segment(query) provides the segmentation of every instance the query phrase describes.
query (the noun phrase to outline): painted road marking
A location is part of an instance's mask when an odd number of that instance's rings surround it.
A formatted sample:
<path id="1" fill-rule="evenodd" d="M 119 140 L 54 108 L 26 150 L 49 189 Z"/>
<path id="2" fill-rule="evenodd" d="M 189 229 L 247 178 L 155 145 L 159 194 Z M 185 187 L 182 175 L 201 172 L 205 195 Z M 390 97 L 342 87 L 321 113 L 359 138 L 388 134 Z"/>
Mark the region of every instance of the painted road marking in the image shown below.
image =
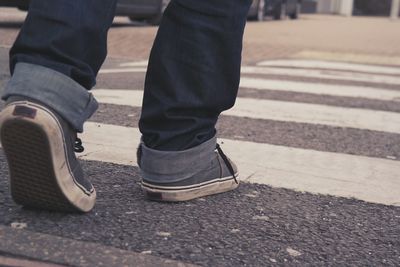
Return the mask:
<path id="1" fill-rule="evenodd" d="M 260 100 L 248 98 L 237 98 L 234 108 L 223 113 L 224 115 L 244 117 L 259 119 L 315 124 L 362 129 L 394 133 L 400 133 L 400 114 L 392 112 L 329 106 L 313 104 L 269 100 Z M 142 102 L 143 92 L 138 90 L 119 90 L 97 89 L 92 91 L 97 100 L 101 103 L 140 107 Z"/>
<path id="2" fill-rule="evenodd" d="M 359 75 L 363 75 L 361 73 L 375 74 L 394 75 L 400 75 L 400 68 L 395 67 L 377 66 L 376 65 L 360 64 L 341 62 L 328 61 L 316 60 L 308 60 L 294 59 L 292 60 L 271 60 L 263 61 L 257 64 L 258 66 L 273 67 L 291 68 L 310 69 L 315 69 L 332 70 L 334 74 L 335 70 L 355 72 L 360 72 Z M 143 61 L 133 62 L 128 62 L 120 64 L 119 66 L 124 68 L 127 67 L 138 67 L 147 68 L 148 63 L 147 59 Z M 344 76 L 353 75 L 358 75 L 355 73 L 351 73 Z M 246 65 L 241 68 L 246 68 Z"/>
<path id="3" fill-rule="evenodd" d="M 400 206 L 400 181 L 398 177 L 400 170 L 400 161 L 372 158 L 367 157 L 294 148 L 258 143 L 225 139 L 219 139 L 223 144 L 223 148 L 239 166 L 241 179 L 247 182 L 270 185 L 276 187 L 288 188 L 297 190 L 346 197 L 352 197 L 371 202 Z M 85 144 L 86 152 L 81 155 L 80 159 L 101 161 L 127 165 L 136 166 L 136 151 L 140 138 L 140 131 L 136 128 L 89 122 L 85 124 L 85 131 L 82 137 Z"/>
<path id="4" fill-rule="evenodd" d="M 147 70 L 147 68 L 113 68 L 111 69 L 101 69 L 99 72 L 99 74 L 108 74 L 125 73 L 145 73 Z"/>
<path id="5" fill-rule="evenodd" d="M 122 63 L 118 66 L 123 67 L 147 67 L 148 63 L 148 60 L 142 60 L 144 61 L 130 62 Z"/>
<path id="6" fill-rule="evenodd" d="M 90 122 L 84 124 L 84 133 L 79 136 L 83 140 L 86 151 L 78 155 L 80 159 L 100 161 L 126 165 L 137 166 L 136 150 L 140 141 L 141 135 L 138 128 L 136 128 L 112 125 Z"/>
<path id="7" fill-rule="evenodd" d="M 262 90 L 267 90 L 284 91 L 302 93 L 347 97 L 352 97 L 363 98 L 387 101 L 400 101 L 400 90 L 388 90 L 371 87 L 361 86 L 334 85 L 319 83 L 299 82 L 278 80 L 241 77 L 240 87 Z"/>
<path id="8" fill-rule="evenodd" d="M 387 84 L 400 85 L 400 78 L 392 76 L 379 75 L 364 73 L 358 73 L 345 71 L 329 70 L 300 69 L 272 67 L 259 67 L 245 66 L 241 68 L 242 74 L 253 74 L 276 75 L 282 75 L 296 77 L 304 77 L 322 79 L 336 80 L 349 81 L 356 81 L 370 83 L 376 83 Z"/>
<path id="9" fill-rule="evenodd" d="M 122 105 L 136 107 L 142 107 L 143 91 L 139 90 L 135 90 L 107 89 L 95 89 L 91 91 L 92 93 L 95 97 L 98 102 L 108 104 Z"/>
<path id="10" fill-rule="evenodd" d="M 330 79 L 346 81 L 357 81 L 371 83 L 382 83 L 387 84 L 400 85 L 400 79 L 396 77 L 388 76 L 376 75 L 368 74 L 350 73 L 335 71 L 308 70 L 296 69 L 289 69 L 269 68 L 246 66 L 241 67 L 241 73 L 244 74 L 284 75 L 298 77 L 304 77 L 326 79 Z M 148 68 L 136 66 L 138 67 L 118 68 L 102 69 L 98 72 L 101 74 L 132 73 L 145 73 Z"/>
<path id="11" fill-rule="evenodd" d="M 366 86 L 359 86 L 337 85 L 308 82 L 300 82 L 279 80 L 242 77 L 241 80 L 240 86 L 245 87 L 262 90 L 271 90 L 295 92 L 324 95 L 352 97 L 357 97 L 387 101 L 400 101 L 400 90 L 389 90 L 381 88 Z M 128 73 L 139 73 L 146 72 L 146 68 L 140 67 L 136 68 L 127 68 L 105 69 L 100 70 L 100 73 L 105 74 Z M 266 69 L 254 67 L 243 67 L 243 72 L 254 73 L 264 73 Z M 400 79 L 393 77 L 390 79 L 396 79 L 395 83 L 400 84 Z M 283 70 L 277 70 L 282 74 L 286 73 L 286 74 L 290 73 Z M 306 71 L 304 71 L 303 76 L 307 76 Z M 345 79 L 339 78 L 337 80 L 343 80 Z"/>
<path id="12" fill-rule="evenodd" d="M 400 66 L 400 57 L 392 56 L 394 55 L 389 56 L 366 54 L 354 53 L 332 52 L 328 52 L 311 50 L 309 51 L 305 50 L 292 55 L 291 58 L 296 59 L 313 60 L 322 61 L 345 62 L 349 62 L 357 64 L 385 65 L 391 65 Z"/>
<path id="13" fill-rule="evenodd" d="M 270 60 L 261 62 L 256 65 L 263 66 L 283 67 L 292 68 L 308 68 L 323 69 L 338 70 L 359 72 L 376 73 L 383 74 L 396 75 L 400 75 L 400 68 L 392 67 L 378 66 L 362 64 L 347 63 L 341 62 L 337 62 L 314 60 Z"/>

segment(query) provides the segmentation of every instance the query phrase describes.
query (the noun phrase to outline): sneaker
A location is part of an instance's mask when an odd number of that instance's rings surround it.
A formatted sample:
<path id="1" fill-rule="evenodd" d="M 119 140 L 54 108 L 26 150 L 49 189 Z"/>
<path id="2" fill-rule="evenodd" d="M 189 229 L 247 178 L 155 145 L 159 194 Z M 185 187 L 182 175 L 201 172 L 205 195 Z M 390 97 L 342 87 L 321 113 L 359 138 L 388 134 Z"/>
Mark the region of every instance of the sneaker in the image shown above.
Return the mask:
<path id="1" fill-rule="evenodd" d="M 32 100 L 25 100 L 19 97 L 10 97 L 8 103 L 0 114 L 0 138 L 9 166 L 11 195 L 15 202 L 24 206 L 42 209 L 70 212 L 89 212 L 95 204 L 96 192 L 91 183 L 85 178 L 80 164 L 75 156 L 75 152 L 83 152 L 82 142 L 77 138 L 77 133 L 56 113 L 45 106 Z"/>
<path id="2" fill-rule="evenodd" d="M 141 185 L 145 195 L 149 200 L 174 202 L 191 200 L 197 198 L 229 191 L 238 187 L 239 183 L 239 175 L 236 165 L 225 155 L 220 147 L 216 142 L 216 138 L 213 139 L 197 147 L 184 151 L 174 152 L 158 151 L 148 148 L 142 143 L 138 149 L 138 161 L 142 176 L 142 180 Z"/>

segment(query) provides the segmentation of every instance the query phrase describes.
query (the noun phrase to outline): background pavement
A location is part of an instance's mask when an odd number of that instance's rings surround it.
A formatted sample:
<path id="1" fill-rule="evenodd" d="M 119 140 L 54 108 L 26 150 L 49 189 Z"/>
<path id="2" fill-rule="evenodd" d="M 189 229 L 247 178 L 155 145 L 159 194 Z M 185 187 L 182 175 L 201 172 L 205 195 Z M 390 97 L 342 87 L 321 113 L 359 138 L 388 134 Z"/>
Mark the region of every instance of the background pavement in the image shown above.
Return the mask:
<path id="1" fill-rule="evenodd" d="M 325 57 L 329 60 L 336 59 L 347 61 L 356 61 L 366 63 L 389 64 L 400 65 L 400 42 L 398 32 L 400 21 L 391 21 L 386 18 L 358 17 L 346 18 L 348 17 L 321 15 L 302 15 L 301 20 L 270 21 L 263 23 L 249 21 L 245 34 L 243 59 L 245 63 L 255 63 L 261 59 L 295 57 L 314 57 L 318 58 Z M 150 27 L 139 23 L 134 26 L 125 17 L 117 17 L 109 35 L 109 57 L 138 60 L 147 58 L 158 27 Z M 10 47 L 17 34 L 16 28 L 21 25 L 26 13 L 13 9 L 3 8 L 0 11 L 0 27 L 1 45 Z"/>

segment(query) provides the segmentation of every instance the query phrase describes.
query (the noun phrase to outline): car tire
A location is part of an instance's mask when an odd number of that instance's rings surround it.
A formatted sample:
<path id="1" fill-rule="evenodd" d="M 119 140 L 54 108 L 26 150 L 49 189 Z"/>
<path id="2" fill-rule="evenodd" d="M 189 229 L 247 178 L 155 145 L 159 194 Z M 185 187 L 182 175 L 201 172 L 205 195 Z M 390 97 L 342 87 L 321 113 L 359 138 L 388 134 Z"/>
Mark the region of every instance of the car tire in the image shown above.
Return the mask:
<path id="1" fill-rule="evenodd" d="M 129 18 L 131 22 L 142 22 L 146 20 L 143 18 L 133 17 L 135 16 L 130 16 L 127 18 Z"/>
<path id="2" fill-rule="evenodd" d="M 21 5 L 23 6 L 18 6 L 17 8 L 22 11 L 28 11 L 29 9 L 29 5 Z"/>
<path id="3" fill-rule="evenodd" d="M 149 24 L 154 25 L 159 25 L 161 23 L 162 17 L 162 13 L 159 14 L 153 17 L 146 20 Z"/>
<path id="4" fill-rule="evenodd" d="M 277 5 L 274 11 L 274 12 L 273 16 L 275 20 L 285 19 L 286 17 L 286 4 L 284 3 L 280 3 L 282 4 Z"/>
<path id="5" fill-rule="evenodd" d="M 129 16 L 130 21 L 133 22 L 140 22 L 147 23 L 151 25 L 159 25 L 161 21 L 162 17 L 162 15 L 160 14 L 157 15 L 151 18 L 140 18 L 132 16 Z"/>
<path id="6" fill-rule="evenodd" d="M 160 4 L 161 2 L 159 13 L 152 17 L 142 18 L 134 16 L 128 16 L 131 21 L 134 22 L 145 22 L 151 25 L 159 25 L 161 22 L 163 14 L 170 1 L 171 0 L 161 0 Z"/>
<path id="7" fill-rule="evenodd" d="M 265 0 L 259 0 L 257 8 L 257 21 L 264 21 L 265 17 Z"/>
<path id="8" fill-rule="evenodd" d="M 170 1 L 171 0 L 162 0 L 159 14 L 158 14 L 152 18 L 148 19 L 147 22 L 152 25 L 159 25 L 161 22 L 163 15 L 164 12 L 168 5 Z"/>
<path id="9" fill-rule="evenodd" d="M 301 3 L 297 3 L 296 5 L 296 9 L 295 12 L 289 15 L 290 19 L 298 19 L 300 15 L 301 11 Z"/>

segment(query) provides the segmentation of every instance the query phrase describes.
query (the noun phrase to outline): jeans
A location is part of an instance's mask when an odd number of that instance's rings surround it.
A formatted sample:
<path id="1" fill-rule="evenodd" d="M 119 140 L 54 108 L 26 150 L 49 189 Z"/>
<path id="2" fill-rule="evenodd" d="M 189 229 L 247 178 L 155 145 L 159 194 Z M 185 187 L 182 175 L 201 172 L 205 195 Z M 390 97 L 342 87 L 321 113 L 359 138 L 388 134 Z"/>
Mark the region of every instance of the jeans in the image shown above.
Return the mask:
<path id="1" fill-rule="evenodd" d="M 239 84 L 243 33 L 251 0 L 172 0 L 166 10 L 151 52 L 145 85 L 142 113 L 139 125 L 145 145 L 152 149 L 167 151 L 177 151 L 189 149 L 204 143 L 216 135 L 215 125 L 221 112 L 233 106 L 235 101 Z M 25 96 L 40 101 L 54 109 L 79 132 L 83 131 L 83 124 L 97 109 L 97 103 L 89 91 L 95 84 L 96 76 L 106 56 L 107 33 L 114 16 L 116 0 L 32 0 L 27 18 L 10 52 L 10 66 L 12 77 L 5 89 L 3 99 L 13 95 Z"/>

